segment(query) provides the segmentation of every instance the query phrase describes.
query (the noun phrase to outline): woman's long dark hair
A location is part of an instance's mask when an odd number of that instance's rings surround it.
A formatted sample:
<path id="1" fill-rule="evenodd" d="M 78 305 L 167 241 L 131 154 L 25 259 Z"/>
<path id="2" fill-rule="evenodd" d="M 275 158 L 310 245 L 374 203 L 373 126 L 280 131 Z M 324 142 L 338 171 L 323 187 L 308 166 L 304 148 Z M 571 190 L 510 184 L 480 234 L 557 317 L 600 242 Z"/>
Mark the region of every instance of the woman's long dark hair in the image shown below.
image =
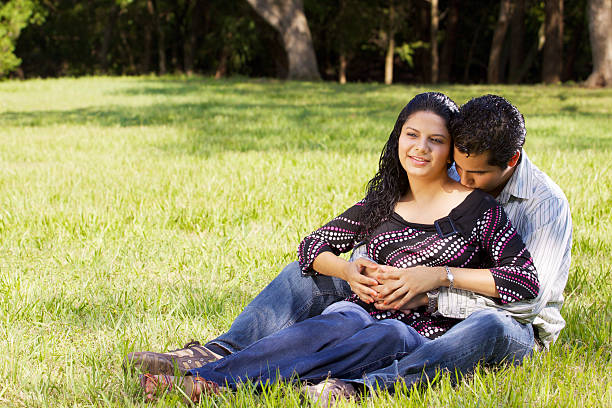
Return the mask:
<path id="1" fill-rule="evenodd" d="M 388 140 L 383 148 L 379 161 L 379 168 L 377 174 L 369 181 L 362 215 L 360 235 L 365 237 L 393 213 L 396 204 L 402 195 L 409 190 L 409 181 L 399 159 L 398 148 L 398 142 L 402 127 L 411 114 L 421 111 L 431 112 L 443 118 L 450 134 L 451 124 L 458 112 L 458 105 L 444 94 L 437 92 L 427 92 L 415 96 L 401 111 Z"/>

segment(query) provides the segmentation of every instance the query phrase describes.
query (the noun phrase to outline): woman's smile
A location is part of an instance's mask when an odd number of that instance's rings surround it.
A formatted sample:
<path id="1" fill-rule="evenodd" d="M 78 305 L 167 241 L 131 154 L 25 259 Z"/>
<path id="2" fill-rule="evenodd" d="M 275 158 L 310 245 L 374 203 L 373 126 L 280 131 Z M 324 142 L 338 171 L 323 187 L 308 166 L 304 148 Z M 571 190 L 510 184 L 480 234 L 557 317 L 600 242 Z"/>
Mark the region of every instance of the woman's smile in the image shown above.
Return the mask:
<path id="1" fill-rule="evenodd" d="M 417 165 L 424 165 L 430 162 L 429 161 L 429 160 L 419 156 L 407 156 Z"/>
<path id="2" fill-rule="evenodd" d="M 398 152 L 401 163 L 408 176 L 424 177 L 446 177 L 446 165 L 449 159 L 451 144 L 451 138 L 447 129 L 445 120 L 433 112 L 425 111 L 418 111 L 408 117 L 402 128 L 398 143 Z"/>

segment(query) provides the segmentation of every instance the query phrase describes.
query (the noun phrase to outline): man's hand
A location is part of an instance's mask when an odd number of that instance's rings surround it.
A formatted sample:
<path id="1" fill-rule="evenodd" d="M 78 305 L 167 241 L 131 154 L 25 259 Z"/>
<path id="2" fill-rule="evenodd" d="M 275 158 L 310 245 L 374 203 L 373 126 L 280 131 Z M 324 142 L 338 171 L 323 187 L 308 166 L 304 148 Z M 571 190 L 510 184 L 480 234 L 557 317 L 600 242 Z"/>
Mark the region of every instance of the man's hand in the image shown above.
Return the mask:
<path id="1" fill-rule="evenodd" d="M 380 294 L 372 288 L 377 286 L 380 284 L 375 278 L 371 277 L 379 272 L 380 265 L 366 258 L 359 258 L 351 262 L 348 262 L 342 278 L 348 283 L 354 293 L 358 295 L 361 300 L 367 303 L 373 303 Z"/>
<path id="2" fill-rule="evenodd" d="M 388 266 L 380 266 L 380 271 L 377 275 L 377 279 L 382 282 L 381 286 L 375 288 L 379 293 L 377 301 L 382 303 L 377 303 L 376 307 L 381 310 L 396 309 L 410 309 L 428 304 L 427 299 L 426 292 L 432 290 L 441 286 L 444 278 L 438 268 L 426 267 L 417 267 L 401 269 Z"/>

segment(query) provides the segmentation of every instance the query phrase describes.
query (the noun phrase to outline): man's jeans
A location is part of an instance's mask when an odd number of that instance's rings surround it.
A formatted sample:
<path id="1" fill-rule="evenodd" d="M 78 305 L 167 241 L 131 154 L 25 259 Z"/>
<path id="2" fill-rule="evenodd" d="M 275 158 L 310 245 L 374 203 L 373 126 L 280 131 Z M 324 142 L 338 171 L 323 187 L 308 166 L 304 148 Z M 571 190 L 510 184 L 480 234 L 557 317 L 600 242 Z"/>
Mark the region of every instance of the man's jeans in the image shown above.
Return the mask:
<path id="1" fill-rule="evenodd" d="M 189 371 L 190 375 L 198 375 L 205 379 L 234 388 L 241 382 L 253 381 L 264 385 L 267 381 L 286 380 L 297 377 L 301 380 L 321 381 L 329 376 L 354 379 L 360 379 L 365 373 L 388 367 L 400 354 L 404 355 L 424 344 L 428 340 L 411 327 L 395 319 L 384 320 L 380 321 L 374 318 L 363 308 L 353 302 L 342 301 L 334 303 L 325 309 L 323 313 L 285 328 L 256 342 L 244 349 L 217 361 Z"/>
<path id="2" fill-rule="evenodd" d="M 520 363 L 523 358 L 530 355 L 534 346 L 533 326 L 521 324 L 498 310 L 476 312 L 437 339 L 427 342 L 412 352 L 385 368 L 369 373 L 362 381 L 367 385 L 377 384 L 382 388 L 389 388 L 398 379 L 403 378 L 409 384 L 419 381 L 423 370 L 431 379 L 437 368 L 464 374 L 469 372 L 479 363 L 495 365 L 504 362 Z M 245 348 L 263 338 L 295 323 L 320 314 L 330 304 L 346 298 L 351 292 L 347 283 L 339 279 L 324 276 L 306 277 L 302 276 L 298 262 L 293 262 L 286 267 L 244 310 L 235 320 L 229 331 L 208 343 L 220 346 L 234 353 Z"/>

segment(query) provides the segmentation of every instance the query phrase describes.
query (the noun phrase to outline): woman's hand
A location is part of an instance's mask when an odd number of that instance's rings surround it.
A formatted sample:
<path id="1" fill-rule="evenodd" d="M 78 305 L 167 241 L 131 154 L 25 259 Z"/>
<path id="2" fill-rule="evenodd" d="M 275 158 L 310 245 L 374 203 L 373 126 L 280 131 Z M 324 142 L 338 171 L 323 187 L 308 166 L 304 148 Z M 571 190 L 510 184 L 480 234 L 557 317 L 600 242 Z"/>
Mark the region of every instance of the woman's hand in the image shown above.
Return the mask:
<path id="1" fill-rule="evenodd" d="M 380 265 L 372 261 L 365 258 L 359 258 L 351 262 L 347 262 L 342 278 L 348 283 L 354 293 L 358 295 L 360 299 L 366 303 L 373 303 L 380 294 L 372 288 L 380 285 L 379 283 L 373 276 L 379 271 Z"/>
<path id="2" fill-rule="evenodd" d="M 411 309 L 428 304 L 426 292 L 442 286 L 446 275 L 443 268 L 429 267 L 415 267 L 402 269 L 388 266 L 381 266 L 377 278 L 381 282 L 381 286 L 377 288 L 379 295 L 377 299 L 376 307 L 381 310 L 396 309 Z"/>
<path id="3" fill-rule="evenodd" d="M 420 307 L 428 305 L 429 301 L 428 297 L 426 293 L 422 293 L 415 296 L 410 300 L 402 305 L 402 299 L 386 304 L 381 300 L 376 300 L 375 307 L 380 310 L 399 310 L 405 313 L 408 313 Z"/>

